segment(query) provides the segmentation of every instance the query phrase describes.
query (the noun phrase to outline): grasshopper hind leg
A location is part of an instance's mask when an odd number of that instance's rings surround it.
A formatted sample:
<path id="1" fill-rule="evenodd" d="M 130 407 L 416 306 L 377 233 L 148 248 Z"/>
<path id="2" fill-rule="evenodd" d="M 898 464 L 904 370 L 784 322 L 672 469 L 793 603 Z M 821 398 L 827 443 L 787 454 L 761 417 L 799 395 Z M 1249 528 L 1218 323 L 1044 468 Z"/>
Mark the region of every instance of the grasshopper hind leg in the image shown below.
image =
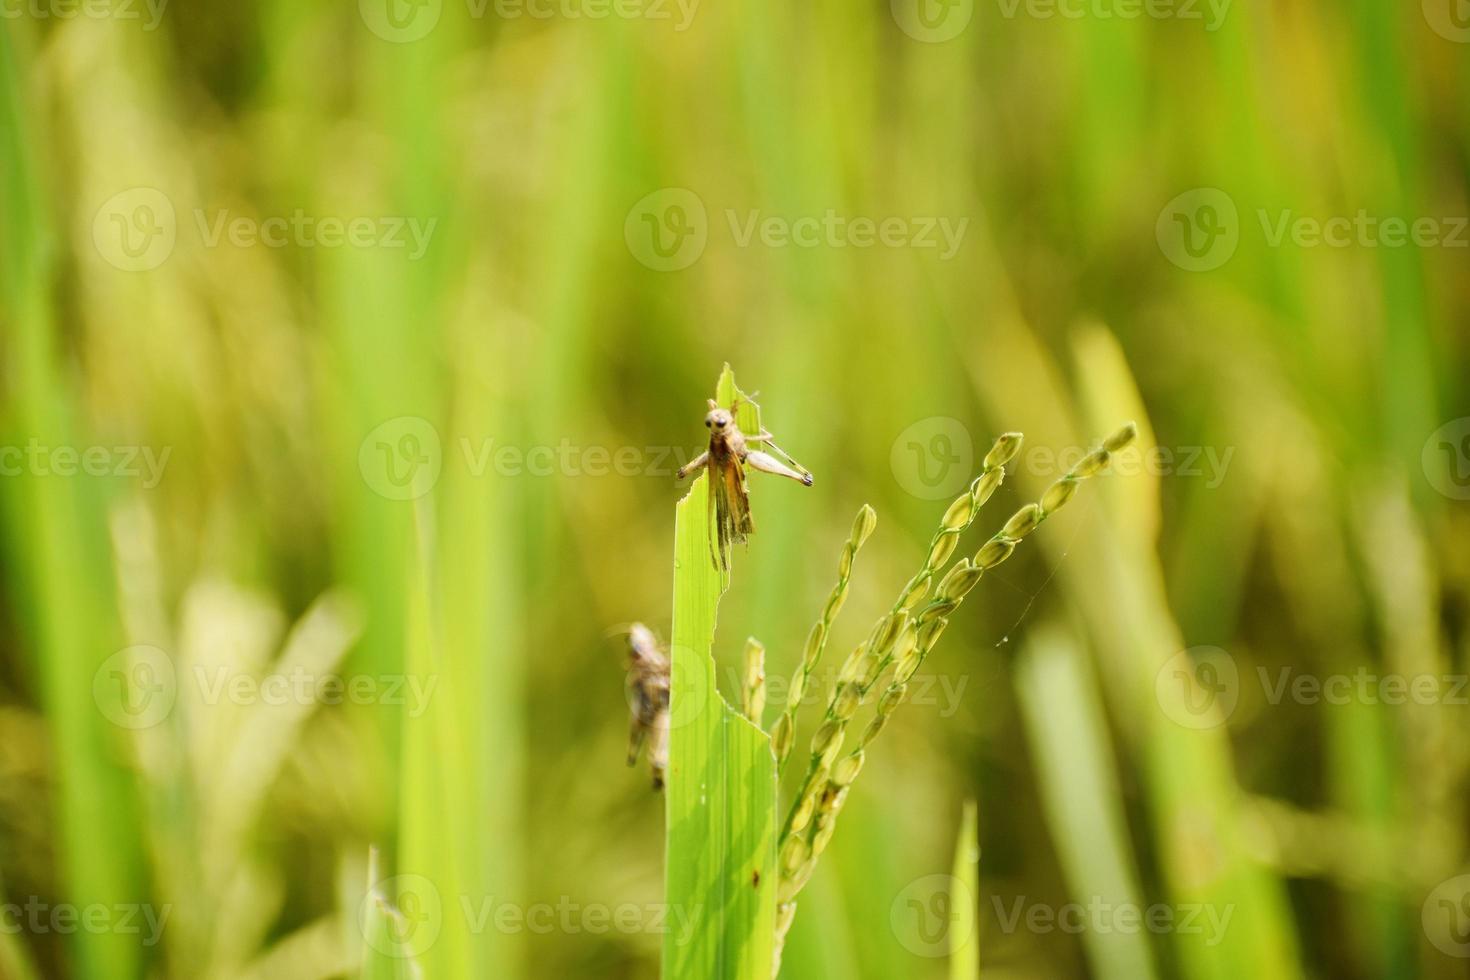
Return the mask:
<path id="1" fill-rule="evenodd" d="M 808 486 L 812 485 L 813 480 L 809 471 L 792 456 L 774 442 L 773 435 L 767 430 L 763 429 L 758 436 L 752 437 L 751 441 L 761 443 L 784 460 L 802 477 L 801 482 Z"/>
<path id="2" fill-rule="evenodd" d="M 769 454 L 756 450 L 752 450 L 747 453 L 745 461 L 747 465 L 759 471 L 781 476 L 794 480 L 806 486 L 812 486 L 814 481 L 812 475 L 804 471 L 799 471 L 787 466 Z"/>

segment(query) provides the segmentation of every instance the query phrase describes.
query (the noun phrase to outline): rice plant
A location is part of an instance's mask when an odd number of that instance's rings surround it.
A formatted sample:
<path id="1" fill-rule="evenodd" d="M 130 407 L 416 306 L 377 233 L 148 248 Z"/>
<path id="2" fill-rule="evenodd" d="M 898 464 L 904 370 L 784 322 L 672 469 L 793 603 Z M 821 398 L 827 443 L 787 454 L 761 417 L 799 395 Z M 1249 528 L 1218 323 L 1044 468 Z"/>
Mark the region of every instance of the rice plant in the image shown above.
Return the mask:
<path id="1" fill-rule="evenodd" d="M 948 506 L 930 543 L 922 566 L 900 591 L 892 607 L 847 658 L 828 696 L 825 714 L 812 740 L 806 772 L 776 836 L 773 817 L 776 772 L 789 754 L 802 694 L 820 658 L 848 590 L 854 558 L 876 526 L 876 514 L 866 505 L 859 511 L 839 562 L 838 581 L 811 632 L 785 708 L 772 735 L 763 730 L 765 650 L 756 640 L 747 640 L 740 712 L 732 708 L 716 690 L 711 651 L 715 610 L 731 576 L 724 563 L 701 563 L 696 558 L 710 543 L 715 512 L 705 502 L 713 474 L 702 477 L 679 504 L 676 522 L 675 597 L 667 867 L 668 902 L 692 908 L 701 896 L 719 900 L 713 908 L 702 904 L 701 928 L 694 943 L 665 942 L 665 976 L 751 977 L 780 974 L 782 948 L 797 913 L 797 898 L 816 869 L 868 751 L 908 694 L 908 682 L 932 651 L 956 610 L 986 572 L 1004 563 L 1023 540 L 1072 499 L 1082 482 L 1106 470 L 1112 454 L 1129 446 L 1138 432 L 1130 423 L 1107 438 L 1041 494 L 1041 500 L 1018 509 L 971 557 L 949 564 L 963 535 L 1004 480 L 1005 468 L 1021 449 L 1023 436 L 1009 432 L 996 440 L 969 488 Z M 716 402 L 734 412 L 743 431 L 763 432 L 758 404 L 738 388 L 728 364 L 717 383 Z M 873 704 L 872 718 L 851 750 L 842 756 L 847 729 L 861 707 Z"/>

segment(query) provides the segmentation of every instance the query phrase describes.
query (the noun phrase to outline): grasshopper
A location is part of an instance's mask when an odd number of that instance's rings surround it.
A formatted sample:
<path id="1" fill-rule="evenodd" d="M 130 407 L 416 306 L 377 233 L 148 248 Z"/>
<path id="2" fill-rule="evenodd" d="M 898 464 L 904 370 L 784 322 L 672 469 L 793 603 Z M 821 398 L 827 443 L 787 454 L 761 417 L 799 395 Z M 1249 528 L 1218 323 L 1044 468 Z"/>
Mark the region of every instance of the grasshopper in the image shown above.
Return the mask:
<path id="1" fill-rule="evenodd" d="M 774 443 L 771 433 L 763 429 L 759 434 L 747 435 L 740 430 L 734 418 L 733 408 L 727 411 L 710 398 L 704 425 L 710 430 L 709 448 L 678 470 L 677 477 L 681 479 L 706 467 L 710 470 L 709 508 L 711 555 L 716 567 L 722 570 L 728 568 L 728 555 L 731 542 L 744 542 L 754 530 L 746 481 L 746 467 L 791 479 L 808 486 L 813 485 L 813 476 Z M 793 466 L 787 466 L 770 454 L 750 447 L 750 442 L 763 444 L 786 459 Z"/>
<path id="2" fill-rule="evenodd" d="M 655 791 L 663 788 L 668 759 L 671 663 L 652 630 L 640 622 L 630 625 L 628 634 L 629 662 L 627 693 L 632 713 L 627 760 L 627 766 L 634 766 L 644 742 L 650 739 L 649 756 Z"/>

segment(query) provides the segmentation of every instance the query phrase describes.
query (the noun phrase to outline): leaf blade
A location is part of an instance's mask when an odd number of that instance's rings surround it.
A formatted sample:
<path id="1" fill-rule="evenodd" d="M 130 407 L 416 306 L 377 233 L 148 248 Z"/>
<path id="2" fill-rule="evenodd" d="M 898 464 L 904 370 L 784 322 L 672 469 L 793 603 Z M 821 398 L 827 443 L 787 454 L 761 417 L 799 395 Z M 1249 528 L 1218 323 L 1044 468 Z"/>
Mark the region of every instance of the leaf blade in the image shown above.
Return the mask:
<path id="1" fill-rule="evenodd" d="M 667 826 L 666 900 L 671 912 L 663 950 L 663 976 L 668 980 L 715 978 L 768 980 L 774 950 L 776 807 L 775 762 L 768 737 L 725 702 L 718 691 L 711 652 L 719 600 L 728 583 L 728 573 L 713 567 L 707 511 L 710 488 L 707 474 L 702 474 L 676 508 L 670 760 L 666 802 Z M 718 387 L 722 403 L 729 405 L 736 390 L 728 366 Z M 756 411 L 753 403 L 742 402 L 742 410 Z"/>
<path id="2" fill-rule="evenodd" d="M 979 858 L 977 806 L 975 800 L 967 800 L 964 806 L 961 823 L 957 837 L 952 875 L 958 884 L 953 890 L 954 907 L 952 925 L 949 931 L 950 942 L 949 973 L 951 980 L 974 980 L 980 975 L 979 942 L 977 923 L 979 892 L 978 864 Z"/>

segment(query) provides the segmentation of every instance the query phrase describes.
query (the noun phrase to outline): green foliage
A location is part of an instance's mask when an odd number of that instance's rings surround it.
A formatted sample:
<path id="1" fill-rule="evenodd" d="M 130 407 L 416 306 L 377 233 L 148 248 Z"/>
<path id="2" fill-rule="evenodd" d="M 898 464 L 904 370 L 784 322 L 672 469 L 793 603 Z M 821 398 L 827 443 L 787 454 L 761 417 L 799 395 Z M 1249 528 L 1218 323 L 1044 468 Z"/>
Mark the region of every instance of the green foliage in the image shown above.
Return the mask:
<path id="1" fill-rule="evenodd" d="M 712 650 L 719 602 L 729 580 L 711 561 L 707 473 L 702 473 L 676 508 L 675 531 L 671 736 L 667 797 L 666 904 L 693 917 L 697 927 L 690 936 L 674 930 L 664 938 L 662 975 L 668 980 L 769 980 L 774 947 L 776 807 L 775 761 L 768 736 L 727 703 L 718 690 Z M 743 432 L 761 432 L 758 406 L 742 397 L 737 420 Z M 729 408 L 739 392 L 728 366 L 719 380 L 717 402 Z"/>
<path id="2" fill-rule="evenodd" d="M 978 827 L 977 804 L 973 801 L 966 801 L 956 839 L 952 877 L 955 884 L 950 893 L 951 909 L 950 947 L 948 960 L 950 980 L 976 980 L 980 975 L 980 943 L 978 916 L 980 897 Z"/>
<path id="3" fill-rule="evenodd" d="M 1462 705 L 1270 703 L 1256 677 L 1464 674 L 1470 582 L 1458 420 L 1466 414 L 1469 302 L 1460 247 L 1270 243 L 1264 225 L 1343 216 L 1453 221 L 1466 210 L 1470 68 L 1447 1 L 1196 5 L 1204 18 L 1096 16 L 1092 5 L 940 3 L 664 4 L 692 21 L 530 15 L 530 6 L 402 0 L 165 3 L 157 28 L 50 1 L 9 5 L 0 28 L 0 860 L 4 901 L 172 907 L 158 946 L 115 932 L 0 931 L 0 973 L 60 980 L 332 978 L 405 964 L 359 962 L 361 856 L 379 844 L 386 876 L 421 875 L 443 893 L 445 915 L 420 965 L 437 977 L 653 976 L 685 930 L 653 925 L 665 898 L 665 805 L 690 808 L 673 835 L 731 837 L 708 804 L 659 798 L 621 764 L 627 714 L 608 626 L 638 618 L 666 634 L 675 457 L 693 446 L 710 374 L 727 357 L 760 383 L 778 440 L 817 475 L 809 491 L 753 480 L 757 536 L 734 556 L 738 588 L 689 579 L 725 629 L 677 655 L 718 719 L 740 692 L 739 642 L 752 632 L 765 644 L 771 736 L 792 755 L 784 801 L 799 791 L 834 676 L 913 570 L 944 556 L 914 600 L 969 593 L 901 699 L 877 679 L 833 763 L 852 791 L 784 945 L 786 975 L 804 980 L 937 980 L 945 959 L 915 954 L 890 927 L 891 904 L 912 881 L 950 867 L 958 806 L 979 801 L 981 966 L 1046 977 L 1134 972 L 1199 980 L 1354 975 L 1447 980 L 1463 973 L 1421 918 L 1433 888 L 1465 869 L 1470 734 Z M 428 710 L 375 703 L 276 713 L 183 699 L 164 723 L 131 732 L 102 717 L 93 685 L 107 659 L 134 643 L 257 679 L 290 664 L 282 637 L 326 596 L 347 596 L 361 621 L 323 648 L 346 678 L 438 678 Z M 1221 943 L 1186 935 L 997 935 L 993 901 L 1084 902 L 1095 892 L 1234 910 Z M 311 221 L 392 218 L 437 222 L 426 253 L 362 244 L 208 242 L 203 228 L 300 214 Z M 1243 685 L 1234 713 L 1194 730 L 1162 713 L 1155 683 L 1171 657 L 1203 642 L 1230 652 Z M 419 418 L 437 434 L 439 479 L 419 500 L 387 499 L 371 487 L 359 451 L 381 424 Z M 1238 244 L 1216 269 L 1184 269 L 1157 232 L 1171 198 L 1215 188 L 1238 210 Z M 106 256 L 107 201 L 146 188 L 172 201 L 177 242 L 157 268 L 122 269 Z M 710 895 L 675 880 L 712 927 L 693 957 L 740 969 L 744 928 L 759 938 L 766 895 L 709 873 Z M 927 536 L 1003 426 L 1028 438 L 963 549 Z M 29 445 L 170 452 L 164 480 L 11 470 Z M 660 230 L 700 244 L 688 267 L 663 272 L 640 256 L 635 202 L 677 187 L 694 196 Z M 756 813 L 767 784 L 759 732 L 726 719 L 724 756 L 760 779 L 723 769 L 724 813 Z M 826 240 L 826 228 L 933 219 L 967 223 L 957 250 Z M 1138 444 L 1087 487 L 1059 478 L 1093 438 L 1127 417 L 1140 421 Z M 884 517 L 829 614 L 834 564 L 862 500 Z M 466 921 L 462 899 L 478 914 L 566 903 L 580 911 L 548 932 Z M 906 11 L 968 20 L 943 44 L 915 37 Z M 425 37 L 390 40 L 367 22 L 438 15 Z M 784 682 L 801 674 L 810 700 L 783 728 Z M 759 833 L 720 860 L 772 861 Z M 588 926 L 625 905 L 644 910 L 634 927 Z"/>
<path id="4" fill-rule="evenodd" d="M 1115 777 L 1116 760 L 1111 751 L 1104 715 L 1091 677 L 1064 633 L 1048 630 L 1036 636 L 1017 665 L 1016 681 L 1021 708 L 1037 763 L 1047 819 L 1067 876 L 1070 895 L 1096 896 L 1110 908 L 1144 907 L 1137 881 L 1136 862 L 1124 823 L 1122 794 Z M 1147 940 L 1137 932 L 1088 930 L 1084 938 L 1092 971 L 1103 980 L 1152 980 L 1157 974 Z"/>
<path id="5" fill-rule="evenodd" d="M 52 724 L 58 783 L 55 810 L 56 841 L 62 857 L 61 881 L 64 892 L 90 902 L 123 903 L 139 889 L 137 802 L 124 770 L 117 764 L 120 736 L 93 707 L 93 677 L 112 650 L 120 646 L 110 574 L 103 488 L 93 485 L 6 479 L 1 500 L 14 573 L 5 576 L 13 609 L 23 611 L 25 669 L 38 675 L 44 708 Z M 36 100 L 27 69 L 17 59 L 29 46 L 29 33 L 7 25 L 0 33 L 0 150 L 5 163 L 0 179 L 0 323 L 0 361 L 6 365 L 9 394 L 0 421 L 4 444 L 16 447 L 32 439 L 48 445 L 74 445 L 81 431 L 60 355 L 59 332 L 49 294 L 56 271 L 55 239 L 34 156 L 38 131 L 30 108 Z M 82 931 L 74 944 L 81 972 L 98 980 L 125 980 L 141 973 L 139 951 L 124 937 L 108 932 Z"/>
<path id="6" fill-rule="evenodd" d="M 396 896 L 385 894 L 378 879 L 379 874 L 378 855 L 375 849 L 370 856 L 368 889 L 360 908 L 356 912 L 357 924 L 363 938 L 362 959 L 359 980 L 422 980 L 423 972 L 413 941 L 413 932 L 402 910 L 395 905 Z"/>

